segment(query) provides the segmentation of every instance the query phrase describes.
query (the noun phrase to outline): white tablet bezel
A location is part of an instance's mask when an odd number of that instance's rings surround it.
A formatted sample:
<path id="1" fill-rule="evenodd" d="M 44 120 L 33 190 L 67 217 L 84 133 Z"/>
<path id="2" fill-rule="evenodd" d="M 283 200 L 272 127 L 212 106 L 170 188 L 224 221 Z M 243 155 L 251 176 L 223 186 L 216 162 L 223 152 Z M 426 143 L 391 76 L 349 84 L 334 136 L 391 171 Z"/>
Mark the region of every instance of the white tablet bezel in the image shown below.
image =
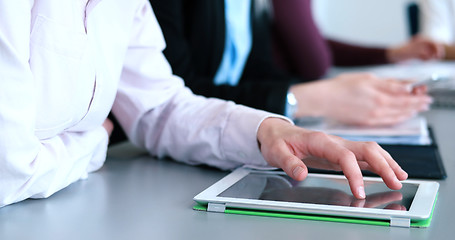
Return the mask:
<path id="1" fill-rule="evenodd" d="M 424 220 L 430 217 L 439 186 L 439 183 L 433 181 L 417 180 L 406 180 L 402 183 L 409 183 L 418 185 L 418 188 L 408 211 L 384 209 L 366 208 L 342 206 L 289 202 L 249 199 L 241 198 L 219 197 L 218 195 L 251 172 L 257 172 L 267 174 L 277 174 L 282 175 L 286 173 L 275 171 L 259 171 L 250 169 L 240 168 L 231 173 L 194 197 L 194 201 L 201 204 L 221 204 L 228 208 L 235 208 L 274 211 L 312 214 L 336 216 L 388 220 L 394 218 L 414 220 Z M 308 177 L 314 177 L 338 179 L 345 179 L 344 175 L 318 174 L 309 174 Z M 364 181 L 382 182 L 382 178 L 368 177 L 364 177 Z"/>

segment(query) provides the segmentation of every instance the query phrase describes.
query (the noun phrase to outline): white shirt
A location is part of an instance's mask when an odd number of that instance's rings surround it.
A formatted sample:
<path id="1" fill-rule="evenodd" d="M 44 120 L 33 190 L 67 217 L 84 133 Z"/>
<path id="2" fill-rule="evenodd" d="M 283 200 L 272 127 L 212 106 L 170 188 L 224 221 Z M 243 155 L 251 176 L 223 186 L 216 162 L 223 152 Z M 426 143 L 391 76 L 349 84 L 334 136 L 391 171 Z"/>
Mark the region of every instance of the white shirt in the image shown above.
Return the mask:
<path id="1" fill-rule="evenodd" d="M 447 44 L 455 44 L 455 0 L 420 0 L 421 20 L 421 33 L 426 36 L 436 41 Z"/>
<path id="2" fill-rule="evenodd" d="M 155 156 L 167 156 L 192 164 L 204 163 L 226 169 L 237 167 L 241 165 L 267 166 L 257 146 L 256 131 L 262 120 L 271 114 L 227 102 L 193 95 L 180 78 L 172 75 L 172 71 L 162 53 L 165 45 L 159 26 L 147 0 L 90 0 L 85 10 L 85 14 L 81 14 L 81 1 L 69 0 L 0 0 L 0 207 L 31 197 L 36 198 L 47 197 L 101 167 L 105 159 L 108 137 L 102 124 L 111 109 L 134 143 L 147 149 Z"/>

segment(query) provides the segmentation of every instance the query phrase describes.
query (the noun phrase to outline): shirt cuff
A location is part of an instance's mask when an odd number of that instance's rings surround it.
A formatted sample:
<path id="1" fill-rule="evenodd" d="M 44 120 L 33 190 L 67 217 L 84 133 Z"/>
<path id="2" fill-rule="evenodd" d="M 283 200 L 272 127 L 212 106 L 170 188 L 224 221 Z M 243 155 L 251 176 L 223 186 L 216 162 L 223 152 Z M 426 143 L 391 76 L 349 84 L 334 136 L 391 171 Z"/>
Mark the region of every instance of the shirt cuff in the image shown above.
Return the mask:
<path id="1" fill-rule="evenodd" d="M 82 179 L 87 178 L 87 174 L 98 170 L 102 167 L 106 159 L 108 144 L 109 140 L 109 136 L 105 128 L 101 126 L 92 132 L 95 136 L 96 135 L 100 136 L 101 140 L 98 144 L 98 146 L 93 154 L 91 159 L 88 165 L 86 171 L 88 173 L 81 177 Z"/>

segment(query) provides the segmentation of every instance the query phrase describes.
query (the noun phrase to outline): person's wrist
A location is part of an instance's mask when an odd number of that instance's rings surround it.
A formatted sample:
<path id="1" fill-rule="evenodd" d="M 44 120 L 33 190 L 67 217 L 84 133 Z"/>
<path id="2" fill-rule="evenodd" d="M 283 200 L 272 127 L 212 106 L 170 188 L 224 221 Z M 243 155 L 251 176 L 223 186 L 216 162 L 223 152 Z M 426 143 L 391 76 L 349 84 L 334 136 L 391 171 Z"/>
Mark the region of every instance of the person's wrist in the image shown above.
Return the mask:
<path id="1" fill-rule="evenodd" d="M 455 45 L 453 45 L 443 44 L 443 51 L 444 51 L 443 55 L 443 59 L 448 60 L 454 60 L 455 58 Z"/>
<path id="2" fill-rule="evenodd" d="M 399 48 L 390 48 L 386 50 L 386 56 L 387 60 L 391 63 L 395 63 L 400 61 L 399 52 L 400 51 Z"/>
<path id="3" fill-rule="evenodd" d="M 264 119 L 260 125 L 257 132 L 257 140 L 260 148 L 267 139 L 271 140 L 274 138 L 270 136 L 276 135 L 275 131 L 282 128 L 278 128 L 275 126 L 285 126 L 292 125 L 292 123 L 282 118 L 274 117 L 269 117 L 265 119 Z"/>
<path id="4" fill-rule="evenodd" d="M 312 82 L 308 83 L 304 83 L 298 84 L 291 86 L 290 90 L 296 98 L 298 102 L 298 106 L 294 117 L 300 118 L 303 117 L 319 117 L 324 116 L 325 110 L 327 107 L 327 93 L 331 93 L 329 89 L 332 84 L 330 84 L 332 80 L 319 80 Z"/>

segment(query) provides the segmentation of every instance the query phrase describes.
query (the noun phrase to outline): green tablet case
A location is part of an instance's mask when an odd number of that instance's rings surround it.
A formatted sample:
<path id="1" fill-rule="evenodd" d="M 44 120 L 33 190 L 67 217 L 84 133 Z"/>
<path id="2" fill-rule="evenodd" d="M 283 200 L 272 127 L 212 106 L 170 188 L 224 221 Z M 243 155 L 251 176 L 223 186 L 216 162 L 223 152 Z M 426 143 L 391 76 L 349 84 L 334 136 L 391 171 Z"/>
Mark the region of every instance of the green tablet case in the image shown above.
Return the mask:
<path id="1" fill-rule="evenodd" d="M 303 214 L 299 213 L 279 212 L 259 210 L 255 210 L 234 208 L 226 208 L 224 213 L 233 214 L 237 214 L 259 216 L 276 217 L 297 219 L 306 220 L 326 221 L 337 222 L 349 223 L 360 224 L 377 225 L 382 226 L 390 226 L 390 221 L 386 220 L 371 219 L 353 218 L 347 217 L 329 216 L 323 215 Z M 416 221 L 412 220 L 410 224 L 410 227 L 420 228 L 429 227 L 433 216 L 434 208 L 436 204 L 437 198 L 436 199 L 430 216 L 428 219 Z M 196 204 L 192 209 L 202 211 L 207 211 L 207 205 Z"/>

